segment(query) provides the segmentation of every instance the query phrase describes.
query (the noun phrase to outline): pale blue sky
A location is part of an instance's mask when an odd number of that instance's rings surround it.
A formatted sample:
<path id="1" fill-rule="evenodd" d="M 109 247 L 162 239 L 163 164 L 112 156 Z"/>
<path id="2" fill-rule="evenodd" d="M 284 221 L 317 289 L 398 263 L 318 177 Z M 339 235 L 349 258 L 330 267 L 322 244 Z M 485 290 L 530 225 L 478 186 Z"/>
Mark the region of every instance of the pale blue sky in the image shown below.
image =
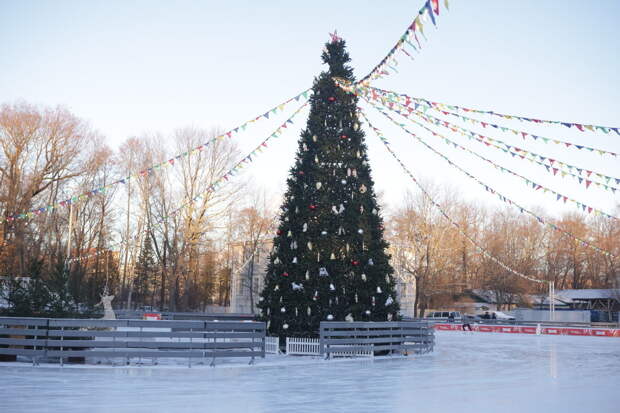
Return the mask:
<path id="1" fill-rule="evenodd" d="M 346 39 L 358 79 L 367 73 L 389 50 L 413 18 L 423 1 L 309 1 L 16 1 L 0 0 L 0 102 L 10 102 L 21 99 L 35 104 L 64 105 L 93 124 L 113 147 L 128 137 L 147 132 L 167 133 L 185 125 L 231 128 L 307 88 L 321 69 L 320 50 L 334 27 Z M 414 63 L 401 55 L 399 73 L 378 82 L 378 86 L 438 101 L 541 118 L 620 126 L 620 27 L 620 2 L 613 0 L 587 1 L 563 0 L 477 1 L 451 0 L 451 11 L 442 10 L 437 30 L 427 25 L 428 40 Z M 372 114 L 415 174 L 451 184 L 469 197 L 495 204 L 494 199 L 426 150 Z M 544 170 L 467 141 L 463 144 L 545 185 L 610 212 L 620 196 L 592 189 L 581 189 L 570 180 L 550 177 Z M 528 206 L 539 205 L 551 213 L 566 210 L 551 196 L 533 192 L 517 180 L 498 173 L 461 152 L 456 152 L 431 138 L 427 141 L 476 175 Z M 252 174 L 255 181 L 276 192 L 282 188 L 295 151 L 298 132 L 293 130 L 256 161 Z M 396 203 L 410 184 L 370 131 L 367 136 L 376 184 L 389 203 Z M 620 160 L 533 143 L 495 134 L 499 138 L 556 158 L 620 178 Z M 569 140 L 620 152 L 620 135 L 581 134 L 565 128 L 531 128 L 524 124 L 512 124 L 542 135 Z M 252 149 L 276 124 L 267 121 L 237 138 L 244 149 Z"/>

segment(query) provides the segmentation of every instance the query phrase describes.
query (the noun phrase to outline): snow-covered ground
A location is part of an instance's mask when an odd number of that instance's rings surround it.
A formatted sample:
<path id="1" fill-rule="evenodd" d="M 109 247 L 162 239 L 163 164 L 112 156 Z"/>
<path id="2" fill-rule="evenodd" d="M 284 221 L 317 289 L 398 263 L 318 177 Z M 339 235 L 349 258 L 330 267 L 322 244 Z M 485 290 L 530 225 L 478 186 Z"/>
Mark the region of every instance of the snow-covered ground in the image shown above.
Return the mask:
<path id="1" fill-rule="evenodd" d="M 617 412 L 620 404 L 620 340 L 616 338 L 449 332 L 438 332 L 435 353 L 422 356 L 391 359 L 326 361 L 314 358 L 273 356 L 252 366 L 230 363 L 211 368 L 207 366 L 184 367 L 180 365 L 113 367 L 90 366 L 60 367 L 47 365 L 36 368 L 7 362 L 0 365 L 0 412 L 48 411 L 53 412 L 291 412 L 477 412 Z"/>

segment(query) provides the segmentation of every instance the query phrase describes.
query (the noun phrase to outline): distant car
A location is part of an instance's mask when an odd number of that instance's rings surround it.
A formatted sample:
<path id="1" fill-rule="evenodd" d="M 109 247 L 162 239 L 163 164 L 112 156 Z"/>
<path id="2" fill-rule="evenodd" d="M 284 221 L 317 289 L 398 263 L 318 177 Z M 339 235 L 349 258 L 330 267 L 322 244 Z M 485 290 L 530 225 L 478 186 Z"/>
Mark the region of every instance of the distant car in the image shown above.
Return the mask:
<path id="1" fill-rule="evenodd" d="M 515 317 L 507 314 L 500 311 L 488 311 L 481 315 L 480 316 L 481 319 L 506 320 L 515 320 Z"/>
<path id="2" fill-rule="evenodd" d="M 437 311 L 433 312 L 430 312 L 426 317 L 426 318 L 433 319 L 440 319 L 443 321 L 460 321 L 462 320 L 462 316 L 460 312 L 456 311 Z"/>
<path id="3" fill-rule="evenodd" d="M 493 311 L 492 314 L 495 314 L 495 319 L 502 320 L 515 320 L 515 317 L 507 314 L 500 311 Z"/>

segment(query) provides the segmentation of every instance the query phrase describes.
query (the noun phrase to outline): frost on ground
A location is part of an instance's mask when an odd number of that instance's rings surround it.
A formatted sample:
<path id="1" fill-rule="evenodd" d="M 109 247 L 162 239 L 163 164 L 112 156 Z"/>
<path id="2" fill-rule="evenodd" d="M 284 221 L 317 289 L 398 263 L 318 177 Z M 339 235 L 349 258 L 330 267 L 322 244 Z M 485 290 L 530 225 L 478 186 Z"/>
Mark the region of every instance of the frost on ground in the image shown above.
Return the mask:
<path id="1" fill-rule="evenodd" d="M 612 338 L 447 332 L 438 332 L 435 353 L 422 356 L 390 359 L 331 361 L 299 357 L 273 357 L 251 366 L 227 364 L 216 367 L 195 366 L 190 369 L 181 365 L 113 367 L 33 367 L 6 363 L 0 366 L 0 412 L 42 411 L 61 412 L 256 412 L 475 412 L 496 411 L 505 412 L 574 411 L 616 412 L 620 403 L 620 340 Z"/>

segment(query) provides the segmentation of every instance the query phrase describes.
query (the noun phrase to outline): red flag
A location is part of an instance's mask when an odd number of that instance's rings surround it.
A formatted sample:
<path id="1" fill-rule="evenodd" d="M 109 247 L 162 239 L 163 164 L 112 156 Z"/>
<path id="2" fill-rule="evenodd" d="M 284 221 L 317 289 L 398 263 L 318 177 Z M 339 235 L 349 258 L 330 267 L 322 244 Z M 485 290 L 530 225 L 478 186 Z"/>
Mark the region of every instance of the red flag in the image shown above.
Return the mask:
<path id="1" fill-rule="evenodd" d="M 556 175 L 558 171 L 558 168 L 552 168 L 553 170 L 553 174 Z"/>
<path id="2" fill-rule="evenodd" d="M 586 181 L 586 188 L 588 188 L 592 182 L 593 181 L 587 180 Z"/>
<path id="3" fill-rule="evenodd" d="M 439 0 L 431 0 L 432 5 L 434 13 L 438 15 L 439 15 Z"/>
<path id="4" fill-rule="evenodd" d="M 593 209 L 591 208 L 593 207 L 588 207 L 587 210 L 588 208 L 588 213 L 591 213 Z"/>
<path id="5" fill-rule="evenodd" d="M 578 124 L 574 124 L 579 130 L 583 132 L 584 131 L 583 126 L 584 125 Z"/>

